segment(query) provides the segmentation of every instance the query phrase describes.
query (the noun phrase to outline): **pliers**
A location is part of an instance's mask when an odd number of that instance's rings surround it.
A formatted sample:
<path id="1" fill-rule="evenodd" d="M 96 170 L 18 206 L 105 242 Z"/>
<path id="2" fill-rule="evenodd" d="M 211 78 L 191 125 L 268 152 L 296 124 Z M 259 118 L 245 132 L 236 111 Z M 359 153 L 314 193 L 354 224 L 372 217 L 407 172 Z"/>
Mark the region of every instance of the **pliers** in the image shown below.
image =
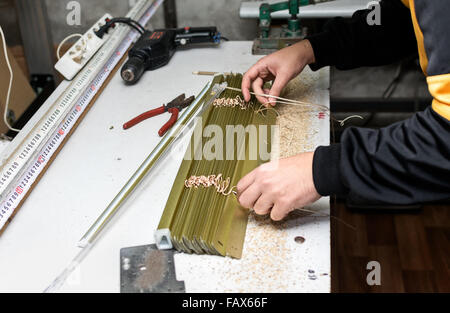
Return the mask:
<path id="1" fill-rule="evenodd" d="M 194 95 L 188 98 L 185 98 L 185 94 L 182 94 L 167 104 L 152 110 L 145 112 L 138 116 L 127 122 L 123 125 L 123 129 L 127 129 L 132 127 L 141 122 L 149 118 L 168 112 L 172 114 L 172 115 L 168 122 L 162 126 L 158 133 L 161 137 L 173 126 L 178 119 L 179 112 L 190 105 L 195 99 Z"/>

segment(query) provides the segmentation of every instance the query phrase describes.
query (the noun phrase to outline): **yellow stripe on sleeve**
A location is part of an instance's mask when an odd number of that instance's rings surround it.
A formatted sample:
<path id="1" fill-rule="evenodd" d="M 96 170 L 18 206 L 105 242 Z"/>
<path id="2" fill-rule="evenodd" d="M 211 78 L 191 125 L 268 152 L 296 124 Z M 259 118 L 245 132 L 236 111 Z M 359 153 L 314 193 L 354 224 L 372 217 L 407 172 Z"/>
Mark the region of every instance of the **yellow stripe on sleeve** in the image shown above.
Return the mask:
<path id="1" fill-rule="evenodd" d="M 432 105 L 433 110 L 450 121 L 450 74 L 443 74 L 441 75 L 431 76 L 427 77 L 427 81 L 429 90 L 431 94 L 434 98 Z"/>
<path id="2" fill-rule="evenodd" d="M 414 0 L 410 0 L 409 2 L 414 29 L 418 46 L 419 58 L 421 68 L 424 74 L 427 75 L 428 60 L 427 55 L 425 49 L 424 41 L 424 37 L 419 25 L 416 15 L 414 3 Z"/>
<path id="3" fill-rule="evenodd" d="M 404 5 L 409 8 L 410 8 L 410 4 L 408 3 L 411 1 L 407 0 L 401 0 Z"/>

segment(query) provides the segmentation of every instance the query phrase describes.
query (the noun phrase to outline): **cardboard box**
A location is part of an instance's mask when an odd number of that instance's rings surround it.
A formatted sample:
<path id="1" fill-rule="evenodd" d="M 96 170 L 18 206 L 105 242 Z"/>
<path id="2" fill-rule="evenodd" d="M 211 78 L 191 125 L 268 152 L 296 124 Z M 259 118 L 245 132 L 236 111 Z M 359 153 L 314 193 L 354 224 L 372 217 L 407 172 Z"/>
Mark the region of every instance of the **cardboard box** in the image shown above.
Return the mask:
<path id="1" fill-rule="evenodd" d="M 33 101 L 37 97 L 30 85 L 28 80 L 24 75 L 9 49 L 8 50 L 8 54 L 10 62 L 14 75 L 9 106 L 9 110 L 13 110 L 16 121 Z M 10 77 L 10 73 L 7 66 L 4 54 L 3 44 L 0 39 L 0 133 L 6 133 L 8 129 L 4 122 L 3 117 Z"/>

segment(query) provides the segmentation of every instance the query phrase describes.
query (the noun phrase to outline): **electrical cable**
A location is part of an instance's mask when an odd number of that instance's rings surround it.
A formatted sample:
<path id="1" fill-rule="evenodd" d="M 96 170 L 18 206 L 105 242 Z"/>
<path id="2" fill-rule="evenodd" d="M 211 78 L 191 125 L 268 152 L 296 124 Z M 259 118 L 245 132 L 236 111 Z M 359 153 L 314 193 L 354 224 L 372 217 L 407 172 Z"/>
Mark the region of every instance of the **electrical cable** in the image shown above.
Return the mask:
<path id="1" fill-rule="evenodd" d="M 119 22 L 129 23 L 133 24 L 139 28 L 140 28 L 141 31 L 144 32 L 146 31 L 145 27 L 137 21 L 130 18 L 117 18 L 115 19 Z M 114 17 L 113 20 L 114 22 Z"/>
<path id="2" fill-rule="evenodd" d="M 99 38 L 103 38 L 104 34 L 116 23 L 122 23 L 127 25 L 133 28 L 141 34 L 143 34 L 146 30 L 140 23 L 132 19 L 128 18 L 118 17 L 120 18 L 114 18 L 110 20 L 107 21 L 105 25 L 101 26 L 99 30 L 95 32 L 96 34 Z"/>
<path id="3" fill-rule="evenodd" d="M 142 30 L 142 32 L 145 32 L 146 30 L 144 26 L 138 22 L 134 20 L 131 19 L 130 22 L 134 24 Z"/>
<path id="4" fill-rule="evenodd" d="M 398 85 L 403 71 L 403 63 L 400 63 L 396 70 L 396 72 L 393 78 L 382 94 L 382 98 L 386 99 L 391 97 Z M 371 112 L 367 118 L 366 118 L 364 123 L 360 127 L 365 127 L 369 125 L 369 124 L 374 118 L 376 114 L 375 112 Z"/>
<path id="5" fill-rule="evenodd" d="M 399 82 L 401 75 L 403 71 L 403 63 L 400 63 L 397 68 L 396 72 L 393 78 L 383 93 L 382 97 L 385 98 L 390 98 L 393 93 L 395 90 Z"/>
<path id="6" fill-rule="evenodd" d="M 12 87 L 13 80 L 14 76 L 9 59 L 7 51 L 7 48 L 6 41 L 2 27 L 0 25 L 0 33 L 2 40 L 5 58 L 8 69 L 10 73 L 10 78 L 9 85 L 7 93 L 5 105 L 3 118 L 5 124 L 11 131 L 20 132 L 20 129 L 16 129 L 11 126 L 8 121 L 7 117 L 9 110 L 9 105 Z"/>
<path id="7" fill-rule="evenodd" d="M 127 25 L 133 28 L 141 34 L 143 34 L 145 31 L 140 28 L 140 27 L 135 24 L 131 22 L 123 22 L 119 21 L 115 23 L 122 23 Z"/>

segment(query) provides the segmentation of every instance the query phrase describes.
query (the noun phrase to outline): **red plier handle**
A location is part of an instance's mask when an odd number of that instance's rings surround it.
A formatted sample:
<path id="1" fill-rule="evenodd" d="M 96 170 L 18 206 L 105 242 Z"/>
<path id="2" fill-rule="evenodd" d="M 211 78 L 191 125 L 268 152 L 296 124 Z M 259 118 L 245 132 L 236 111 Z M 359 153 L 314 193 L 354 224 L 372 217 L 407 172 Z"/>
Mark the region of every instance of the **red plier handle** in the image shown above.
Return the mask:
<path id="1" fill-rule="evenodd" d="M 166 109 L 166 108 L 167 107 L 163 106 L 146 112 L 138 116 L 127 122 L 123 125 L 123 129 L 128 129 L 143 121 L 147 119 L 164 113 L 167 111 L 172 114 L 172 115 L 168 122 L 162 126 L 162 127 L 158 132 L 158 134 L 162 137 L 175 123 L 178 120 L 179 110 L 178 108 L 172 108 Z"/>
<path id="2" fill-rule="evenodd" d="M 172 114 L 171 117 L 167 123 L 163 125 L 159 131 L 158 132 L 159 136 L 161 137 L 177 122 L 179 113 L 180 112 L 178 108 L 169 108 L 168 111 L 169 112 Z"/>
<path id="3" fill-rule="evenodd" d="M 162 114 L 166 112 L 166 110 L 165 106 L 161 106 L 161 107 L 145 112 L 138 116 L 127 122 L 123 125 L 123 129 L 128 129 L 145 120 L 152 117 Z"/>

